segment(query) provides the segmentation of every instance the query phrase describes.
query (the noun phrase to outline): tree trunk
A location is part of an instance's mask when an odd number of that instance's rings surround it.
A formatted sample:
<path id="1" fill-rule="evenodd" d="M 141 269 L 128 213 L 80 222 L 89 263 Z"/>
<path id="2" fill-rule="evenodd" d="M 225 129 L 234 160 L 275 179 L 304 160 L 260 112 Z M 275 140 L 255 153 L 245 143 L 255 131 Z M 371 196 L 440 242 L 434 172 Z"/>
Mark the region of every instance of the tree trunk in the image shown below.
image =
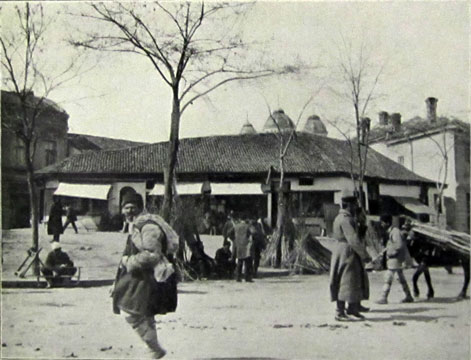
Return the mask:
<path id="1" fill-rule="evenodd" d="M 172 107 L 171 120 L 170 137 L 168 146 L 167 165 L 164 171 L 164 197 L 161 214 L 165 221 L 169 222 L 171 215 L 173 196 L 172 186 L 175 174 L 179 144 L 179 130 L 181 114 L 180 107 L 180 102 L 178 98 L 178 90 L 174 88 L 173 102 Z"/>
<path id="2" fill-rule="evenodd" d="M 278 208 L 277 215 L 277 224 L 276 226 L 278 230 L 276 253 L 275 262 L 275 268 L 281 268 L 282 250 L 282 245 L 284 238 L 286 215 L 286 194 L 282 188 L 282 182 L 280 182 L 280 186 L 278 195 L 278 199 L 277 208 Z"/>
<path id="3" fill-rule="evenodd" d="M 30 212 L 31 216 L 32 238 L 32 247 L 36 253 L 39 249 L 39 245 L 38 222 L 38 212 L 36 191 L 36 187 L 34 183 L 34 168 L 29 156 L 30 151 L 25 151 L 27 176 L 27 180 L 29 196 Z M 33 273 L 37 276 L 39 281 L 40 270 L 39 267 L 39 258 L 36 259 L 33 265 Z"/>

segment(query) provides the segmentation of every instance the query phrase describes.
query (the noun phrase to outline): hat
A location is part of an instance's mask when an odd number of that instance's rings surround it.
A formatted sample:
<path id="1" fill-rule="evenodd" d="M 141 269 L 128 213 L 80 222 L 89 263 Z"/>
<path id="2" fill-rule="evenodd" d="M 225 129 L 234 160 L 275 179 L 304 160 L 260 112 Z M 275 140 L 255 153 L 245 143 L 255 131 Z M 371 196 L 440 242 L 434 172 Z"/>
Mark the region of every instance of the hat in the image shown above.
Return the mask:
<path id="1" fill-rule="evenodd" d="M 141 195 L 137 193 L 126 193 L 123 197 L 121 203 L 121 207 L 124 207 L 126 204 L 131 203 L 135 204 L 136 205 L 141 208 L 142 208 L 143 204 L 143 200 Z"/>
<path id="2" fill-rule="evenodd" d="M 53 250 L 60 249 L 61 247 L 60 243 L 56 241 L 53 241 L 51 244 L 52 251 Z"/>

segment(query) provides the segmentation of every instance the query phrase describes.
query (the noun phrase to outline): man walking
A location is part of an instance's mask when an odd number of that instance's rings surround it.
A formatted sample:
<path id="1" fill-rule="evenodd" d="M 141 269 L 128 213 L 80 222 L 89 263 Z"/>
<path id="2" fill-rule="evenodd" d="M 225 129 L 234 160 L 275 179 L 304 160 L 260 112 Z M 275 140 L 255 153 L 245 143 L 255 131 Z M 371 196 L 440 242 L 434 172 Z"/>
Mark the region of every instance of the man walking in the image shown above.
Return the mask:
<path id="1" fill-rule="evenodd" d="M 123 312 L 126 320 L 147 345 L 154 359 L 165 357 L 166 352 L 158 342 L 154 316 L 175 311 L 177 303 L 177 281 L 173 266 L 166 257 L 175 253 L 178 247 L 178 236 L 170 226 L 158 215 L 142 214 L 143 208 L 142 197 L 135 192 L 124 196 L 121 205 L 123 214 L 128 225 L 129 233 L 126 246 L 119 268 L 112 295 L 113 299 L 113 309 L 115 313 Z"/>
<path id="2" fill-rule="evenodd" d="M 360 302 L 369 298 L 369 285 L 367 276 L 364 266 L 364 262 L 369 261 L 370 257 L 368 254 L 364 245 L 360 240 L 356 232 L 353 215 L 356 209 L 356 199 L 351 191 L 344 191 L 342 195 L 342 208 L 334 221 L 333 228 L 333 236 L 337 241 L 337 245 L 332 254 L 330 272 L 330 289 L 331 301 L 336 301 L 336 314 L 335 319 L 339 321 L 363 320 L 364 316 L 360 314 Z M 346 303 L 348 303 L 348 307 L 346 310 Z"/>
<path id="3" fill-rule="evenodd" d="M 388 214 L 380 217 L 381 226 L 388 232 L 388 240 L 386 248 L 387 268 L 385 278 L 385 283 L 383 287 L 381 298 L 376 302 L 379 304 L 388 304 L 387 300 L 395 274 L 397 274 L 400 283 L 405 294 L 405 298 L 400 302 L 409 303 L 413 302 L 409 287 L 403 273 L 402 267 L 408 253 L 406 240 L 403 237 L 399 228 L 392 225 L 392 216 Z"/>

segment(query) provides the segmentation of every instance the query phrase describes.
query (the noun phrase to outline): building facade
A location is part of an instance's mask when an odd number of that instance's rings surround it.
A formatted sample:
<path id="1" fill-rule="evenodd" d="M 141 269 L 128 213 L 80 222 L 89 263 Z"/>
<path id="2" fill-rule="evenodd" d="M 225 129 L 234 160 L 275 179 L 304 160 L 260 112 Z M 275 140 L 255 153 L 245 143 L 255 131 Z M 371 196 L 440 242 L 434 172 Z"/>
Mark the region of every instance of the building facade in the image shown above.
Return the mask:
<path id="1" fill-rule="evenodd" d="M 450 228 L 469 233 L 470 226 L 470 124 L 458 119 L 437 116 L 437 99 L 429 97 L 426 101 L 426 116 L 413 118 L 402 123 L 400 114 L 389 114 L 385 112 L 380 113 L 378 125 L 371 130 L 370 137 L 370 144 L 372 148 L 416 173 L 433 180 L 438 189 L 444 184 L 442 205 L 441 210 L 441 218 Z"/>
<path id="2" fill-rule="evenodd" d="M 181 196 L 203 197 L 209 209 L 226 214 L 231 210 L 250 212 L 254 216 L 265 216 L 272 225 L 276 218 L 277 191 L 279 180 L 279 139 L 273 132 L 257 133 L 250 132 L 237 135 L 215 136 L 181 139 L 178 157 L 176 191 Z M 105 191 L 99 200 L 102 211 L 106 211 L 108 217 L 119 216 L 119 204 L 123 193 L 131 189 L 143 195 L 147 205 L 163 195 L 163 175 L 167 150 L 167 141 L 118 150 L 86 152 L 66 159 L 59 163 L 40 170 L 36 178 L 48 194 L 44 199 L 50 202 L 53 195 L 73 197 L 82 197 L 93 192 L 97 187 L 104 187 Z M 323 126 L 309 124 L 310 131 L 298 131 L 285 157 L 285 182 L 283 189 L 288 192 L 290 215 L 315 228 L 328 230 L 338 210 L 342 190 L 354 187 L 351 178 L 350 147 L 346 141 L 329 138 Z M 365 206 L 371 215 L 378 216 L 382 212 L 391 210 L 389 200 L 410 209 L 414 208 L 430 214 L 433 210 L 420 202 L 421 196 L 432 197 L 436 190 L 433 181 L 419 176 L 372 149 L 368 154 L 364 191 L 368 200 Z M 321 133 L 316 133 L 311 129 L 318 129 Z M 318 122 L 318 117 L 310 120 Z M 278 112 L 279 117 L 286 116 Z"/>
<path id="3" fill-rule="evenodd" d="M 28 227 L 30 223 L 30 213 L 29 198 L 26 177 L 25 148 L 23 143 L 12 128 L 21 122 L 18 116 L 22 111 L 19 100 L 14 92 L 2 91 L 1 95 L 2 135 L 1 133 L 2 147 L 1 165 L 2 169 L 2 228 Z M 69 115 L 56 104 L 49 100 L 45 99 L 35 126 L 35 131 L 37 135 L 37 141 L 33 161 L 34 170 L 40 169 L 64 159 L 67 154 L 67 136 Z M 31 112 L 39 99 L 31 93 Z"/>

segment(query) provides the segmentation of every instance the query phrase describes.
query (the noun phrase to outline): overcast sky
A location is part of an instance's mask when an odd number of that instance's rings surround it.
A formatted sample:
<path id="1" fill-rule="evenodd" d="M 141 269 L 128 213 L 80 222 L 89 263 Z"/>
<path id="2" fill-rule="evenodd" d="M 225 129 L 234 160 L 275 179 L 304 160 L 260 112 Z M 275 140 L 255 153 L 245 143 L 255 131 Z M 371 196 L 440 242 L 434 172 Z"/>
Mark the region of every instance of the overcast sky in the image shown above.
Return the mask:
<path id="1" fill-rule="evenodd" d="M 208 100 L 199 100 L 184 113 L 181 126 L 181 137 L 205 136 L 216 134 L 237 134 L 247 119 L 260 131 L 268 115 L 267 102 L 272 109 L 282 108 L 295 121 L 299 115 L 302 107 L 310 96 L 315 95 L 301 120 L 301 128 L 308 115 L 317 114 L 328 121 L 353 118 L 353 107 L 332 94 L 329 88 L 336 82 L 329 80 L 334 68 L 334 59 L 341 37 L 366 42 L 378 64 L 385 62 L 386 66 L 377 91 L 382 97 L 369 107 L 367 113 L 376 125 L 378 111 L 401 112 L 403 120 L 425 113 L 425 99 L 430 96 L 438 97 L 438 115 L 456 116 L 466 121 L 469 95 L 469 4 L 465 1 L 435 2 L 319 2 L 307 1 L 286 3 L 276 2 L 261 2 L 256 4 L 245 20 L 242 30 L 247 37 L 265 42 L 268 56 L 284 58 L 298 58 L 305 63 L 323 68 L 318 74 L 293 78 L 275 78 L 262 82 L 229 85 L 212 94 Z M 115 56 L 102 56 L 99 66 L 81 77 L 79 82 L 51 95 L 70 115 L 69 126 L 70 132 L 151 142 L 168 140 L 171 94 L 152 68 L 148 60 L 127 54 Z M 49 62 L 59 62 L 70 54 L 60 41 L 60 34 L 70 27 L 80 28 L 80 21 L 69 17 L 66 22 L 57 22 L 51 30 L 49 43 L 57 48 Z M 54 11 L 63 6 L 61 3 L 45 3 L 46 9 Z M 4 12 L 2 29 L 7 29 L 11 24 Z M 327 123 L 329 133 L 336 138 L 340 135 Z M 84 5 L 76 3 L 67 6 L 77 8 Z"/>

